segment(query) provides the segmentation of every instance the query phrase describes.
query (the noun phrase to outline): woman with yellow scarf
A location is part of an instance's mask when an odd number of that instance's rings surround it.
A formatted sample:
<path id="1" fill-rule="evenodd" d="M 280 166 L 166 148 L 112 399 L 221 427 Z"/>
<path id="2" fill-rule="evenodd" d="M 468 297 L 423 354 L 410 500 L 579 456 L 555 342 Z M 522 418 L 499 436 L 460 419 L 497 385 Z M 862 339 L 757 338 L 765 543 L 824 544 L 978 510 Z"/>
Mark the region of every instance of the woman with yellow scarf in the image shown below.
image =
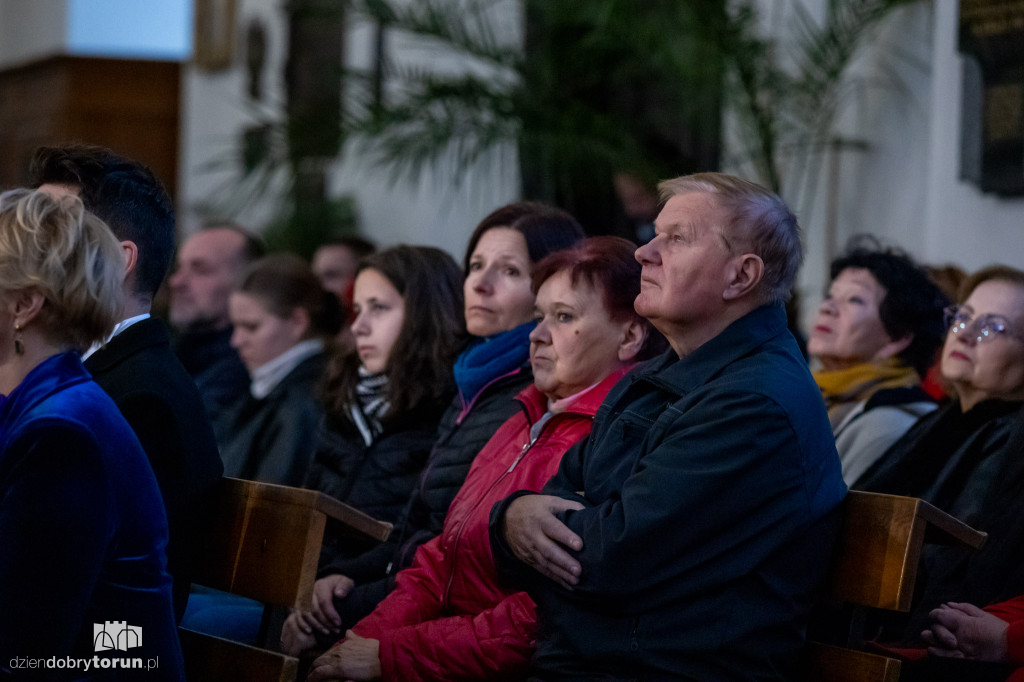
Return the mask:
<path id="1" fill-rule="evenodd" d="M 817 315 L 808 340 L 808 352 L 820 367 L 813 373 L 828 408 L 846 483 L 851 484 L 923 415 L 936 407 L 920 387 L 921 379 L 933 361 L 944 336 L 943 308 L 950 302 L 919 266 L 901 252 L 856 247 L 831 264 L 831 284 Z"/>

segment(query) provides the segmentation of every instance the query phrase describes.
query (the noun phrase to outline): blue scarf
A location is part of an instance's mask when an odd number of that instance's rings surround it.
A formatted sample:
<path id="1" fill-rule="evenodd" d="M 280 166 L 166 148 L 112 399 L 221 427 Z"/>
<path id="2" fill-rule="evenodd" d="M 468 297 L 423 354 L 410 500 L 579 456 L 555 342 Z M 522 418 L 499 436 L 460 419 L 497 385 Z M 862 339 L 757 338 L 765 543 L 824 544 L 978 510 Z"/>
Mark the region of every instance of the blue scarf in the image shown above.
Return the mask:
<path id="1" fill-rule="evenodd" d="M 531 321 L 510 330 L 476 340 L 458 356 L 454 366 L 454 375 L 463 409 L 471 403 L 485 386 L 497 378 L 509 373 L 523 365 L 529 358 L 529 336 L 536 324 Z"/>

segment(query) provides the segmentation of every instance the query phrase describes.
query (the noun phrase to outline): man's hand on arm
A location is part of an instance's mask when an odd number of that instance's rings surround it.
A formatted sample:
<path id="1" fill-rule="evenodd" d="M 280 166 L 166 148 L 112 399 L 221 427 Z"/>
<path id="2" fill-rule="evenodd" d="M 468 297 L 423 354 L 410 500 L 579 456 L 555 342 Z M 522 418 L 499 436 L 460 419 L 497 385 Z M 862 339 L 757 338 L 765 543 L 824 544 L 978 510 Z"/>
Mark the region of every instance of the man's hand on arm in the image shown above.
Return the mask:
<path id="1" fill-rule="evenodd" d="M 566 548 L 579 552 L 582 548 L 582 540 L 554 515 L 565 510 L 580 510 L 585 507 L 580 503 L 554 496 L 536 494 L 523 496 L 512 501 L 505 512 L 503 534 L 505 541 L 518 558 L 541 573 L 569 589 L 578 583 L 581 567 L 578 561 L 570 555 Z"/>

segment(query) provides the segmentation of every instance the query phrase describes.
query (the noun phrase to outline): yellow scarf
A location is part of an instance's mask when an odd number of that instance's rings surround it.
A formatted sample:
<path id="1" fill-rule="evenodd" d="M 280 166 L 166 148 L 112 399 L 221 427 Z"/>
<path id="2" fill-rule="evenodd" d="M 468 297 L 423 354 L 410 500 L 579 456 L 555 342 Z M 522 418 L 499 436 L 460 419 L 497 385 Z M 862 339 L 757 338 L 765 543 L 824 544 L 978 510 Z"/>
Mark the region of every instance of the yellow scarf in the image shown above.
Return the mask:
<path id="1" fill-rule="evenodd" d="M 896 357 L 878 362 L 861 364 L 841 370 L 819 370 L 813 373 L 814 378 L 820 389 L 828 409 L 833 428 L 837 427 L 846 415 L 856 404 L 868 399 L 877 391 L 885 389 L 918 386 L 921 379 L 913 368 L 901 365 Z"/>

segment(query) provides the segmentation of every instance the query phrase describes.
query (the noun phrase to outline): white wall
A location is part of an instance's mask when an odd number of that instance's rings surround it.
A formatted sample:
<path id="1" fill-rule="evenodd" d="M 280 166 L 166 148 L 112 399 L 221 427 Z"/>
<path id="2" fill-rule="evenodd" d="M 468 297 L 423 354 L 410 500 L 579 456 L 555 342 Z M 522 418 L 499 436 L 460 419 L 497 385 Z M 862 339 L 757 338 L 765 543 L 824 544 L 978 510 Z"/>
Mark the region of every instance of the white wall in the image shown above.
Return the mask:
<path id="1" fill-rule="evenodd" d="M 67 36 L 67 0 L 1 0 L 0 5 L 0 68 L 7 68 L 64 52 Z"/>
<path id="2" fill-rule="evenodd" d="M 355 197 L 361 220 L 361 233 L 383 246 L 401 242 L 439 246 L 459 257 L 472 228 L 488 211 L 519 196 L 518 165 L 515 150 L 502 150 L 476 167 L 460 174 L 458 183 L 453 183 L 451 171 L 426 172 L 415 182 L 403 180 L 393 182 L 353 145 L 347 145 L 342 158 L 329 170 L 329 192 L 333 197 L 348 193 Z M 237 164 L 234 160 L 242 129 L 256 120 L 245 90 L 242 43 L 249 18 L 261 16 L 268 31 L 268 54 L 265 78 L 268 94 L 265 112 L 280 119 L 284 101 L 283 66 L 288 48 L 281 0 L 244 0 L 239 3 L 237 48 L 234 67 L 229 71 L 211 74 L 188 66 L 184 77 L 183 143 L 180 185 L 183 199 L 179 221 L 187 232 L 198 228 L 211 203 L 221 202 L 237 190 Z M 371 56 L 372 33 L 367 25 L 352 20 L 346 34 L 346 61 L 353 66 L 366 66 Z M 261 195 L 252 195 L 233 216 L 252 230 L 261 231 L 277 210 L 276 202 L 261 201 Z M 423 52 L 392 36 L 388 41 L 397 58 L 423 59 Z M 451 68 L 451 63 L 435 51 L 431 57 Z M 211 164 L 220 164 L 220 170 L 211 170 Z M 268 191 L 263 197 L 278 195 Z"/>
<path id="3" fill-rule="evenodd" d="M 956 52 L 958 12 L 954 2 L 935 0 L 935 36 L 932 60 L 933 74 L 931 106 L 932 122 L 927 166 L 922 169 L 927 179 L 925 218 L 929 227 L 924 244 L 925 257 L 932 261 L 953 261 L 968 269 L 975 269 L 997 261 L 1024 269 L 1024 198 L 1005 199 L 983 194 L 974 186 L 959 180 L 959 128 L 962 79 L 962 59 Z"/>
<path id="4" fill-rule="evenodd" d="M 1024 269 L 1024 198 L 1003 199 L 981 193 L 975 185 L 959 180 L 962 59 L 957 52 L 958 4 L 955 0 L 923 0 L 895 12 L 880 28 L 871 45 L 856 61 L 851 73 L 870 84 L 850 92 L 834 130 L 839 137 L 866 142 L 866 150 L 844 150 L 840 155 L 835 243 L 840 250 L 852 234 L 875 233 L 886 243 L 902 247 L 923 262 L 931 264 L 954 263 L 970 271 L 997 261 Z M 807 258 L 800 280 L 804 321 L 811 319 L 827 280 L 827 264 L 832 255 L 825 252 L 826 204 L 830 181 L 828 156 L 823 161 L 811 210 L 804 208 L 799 217 L 805 230 Z M 801 1 L 818 13 L 824 0 L 761 0 L 768 18 L 786 14 L 779 7 Z M 792 28 L 788 21 L 770 21 L 766 23 L 777 36 Z"/>

